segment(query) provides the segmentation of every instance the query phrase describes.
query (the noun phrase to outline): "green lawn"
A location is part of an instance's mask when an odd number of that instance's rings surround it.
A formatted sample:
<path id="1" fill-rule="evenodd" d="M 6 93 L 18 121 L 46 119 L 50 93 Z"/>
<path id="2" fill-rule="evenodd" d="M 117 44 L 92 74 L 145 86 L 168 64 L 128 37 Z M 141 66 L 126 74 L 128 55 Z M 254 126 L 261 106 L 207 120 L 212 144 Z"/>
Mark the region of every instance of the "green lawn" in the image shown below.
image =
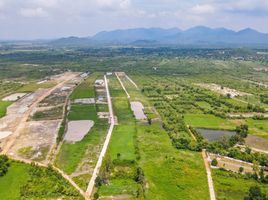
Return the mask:
<path id="1" fill-rule="evenodd" d="M 216 196 L 218 200 L 243 200 L 244 198 L 247 194 L 250 187 L 252 186 L 259 185 L 262 189 L 264 193 L 265 190 L 268 196 L 268 189 L 267 185 L 258 183 L 258 182 L 252 179 L 245 179 L 238 174 L 235 174 L 231 172 L 227 172 L 216 169 L 212 171 L 215 190 L 216 190 Z"/>
<path id="2" fill-rule="evenodd" d="M 6 110 L 8 106 L 12 104 L 12 102 L 4 101 L 0 101 L 0 118 L 5 116 L 6 114 Z"/>
<path id="3" fill-rule="evenodd" d="M 72 106 L 71 104 L 71 108 L 68 116 L 68 120 L 74 121 L 75 120 L 91 120 L 96 121 L 97 119 L 96 105 L 95 104 L 89 105 L 77 105 L 73 104 Z"/>
<path id="4" fill-rule="evenodd" d="M 231 129 L 231 130 L 235 129 L 236 125 L 227 119 L 223 119 L 209 114 L 185 114 L 184 117 L 186 124 L 190 125 L 194 127 L 202 128 L 219 129 Z"/>

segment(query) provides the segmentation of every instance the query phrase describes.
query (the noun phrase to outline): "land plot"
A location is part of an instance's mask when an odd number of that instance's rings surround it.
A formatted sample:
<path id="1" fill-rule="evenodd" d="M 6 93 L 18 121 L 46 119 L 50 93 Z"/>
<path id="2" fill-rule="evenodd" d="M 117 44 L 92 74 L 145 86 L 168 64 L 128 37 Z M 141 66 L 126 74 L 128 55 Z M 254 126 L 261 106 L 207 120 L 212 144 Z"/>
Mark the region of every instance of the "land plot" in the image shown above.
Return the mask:
<path id="1" fill-rule="evenodd" d="M 263 138 L 261 137 L 250 135 L 249 134 L 245 140 L 245 144 L 249 146 L 250 147 L 257 149 L 264 150 L 262 151 L 267 151 L 268 153 L 268 139 Z"/>
<path id="2" fill-rule="evenodd" d="M 226 200 L 224 199 L 233 200 L 244 199 L 244 197 L 248 194 L 250 186 L 255 186 L 257 185 L 261 187 L 263 192 L 267 193 L 268 195 L 268 190 L 267 185 L 263 184 L 261 184 L 253 179 L 250 179 L 246 178 L 242 175 L 230 172 L 223 171 L 218 169 L 213 169 L 212 172 L 214 185 L 216 193 L 216 196 L 218 200 Z"/>
<path id="3" fill-rule="evenodd" d="M 235 123 L 230 120 L 217 117 L 213 115 L 207 114 L 186 114 L 184 115 L 185 123 L 194 127 L 201 128 L 215 129 L 234 130 L 236 126 Z"/>
<path id="4" fill-rule="evenodd" d="M 12 94 L 8 96 L 3 98 L 2 101 L 16 101 L 25 96 L 26 95 L 28 94 L 26 93 L 14 93 L 16 94 Z"/>
<path id="5" fill-rule="evenodd" d="M 145 114 L 144 113 L 144 108 L 142 104 L 143 103 L 138 102 L 134 101 L 136 102 L 130 102 L 132 111 L 133 111 L 136 119 L 139 120 L 146 120 L 147 118 Z"/>
<path id="6" fill-rule="evenodd" d="M 7 107 L 11 105 L 11 102 L 5 101 L 0 101 L 0 118 L 6 115 Z"/>
<path id="7" fill-rule="evenodd" d="M 64 139 L 69 142 L 74 142 L 81 141 L 84 137 L 90 130 L 93 126 L 94 125 L 94 121 L 88 120 L 82 120 L 78 121 L 70 121 L 68 122 L 67 131 Z"/>
<path id="8" fill-rule="evenodd" d="M 67 118 L 71 121 L 78 120 L 91 120 L 95 121 L 97 120 L 97 116 L 96 105 L 73 105 L 75 104 L 71 105 L 71 110 L 70 108 L 69 114 Z"/>
<path id="9" fill-rule="evenodd" d="M 15 140 L 14 144 L 9 151 L 8 154 L 19 158 L 24 158 L 41 161 L 45 162 L 46 157 L 50 149 L 56 141 L 56 139 L 58 128 L 60 124 L 60 120 L 56 120 L 54 121 L 49 121 L 27 122 L 23 133 L 21 133 L 19 137 Z"/>
<path id="10" fill-rule="evenodd" d="M 82 200 L 83 199 L 77 191 L 62 177 L 56 172 L 49 169 L 39 167 L 13 161 L 6 175 L 0 178 L 0 193 L 1 199 L 11 200 L 24 199 L 41 199 L 57 199 L 61 198 L 66 199 Z M 59 189 L 58 185 L 61 185 L 61 189 Z"/>

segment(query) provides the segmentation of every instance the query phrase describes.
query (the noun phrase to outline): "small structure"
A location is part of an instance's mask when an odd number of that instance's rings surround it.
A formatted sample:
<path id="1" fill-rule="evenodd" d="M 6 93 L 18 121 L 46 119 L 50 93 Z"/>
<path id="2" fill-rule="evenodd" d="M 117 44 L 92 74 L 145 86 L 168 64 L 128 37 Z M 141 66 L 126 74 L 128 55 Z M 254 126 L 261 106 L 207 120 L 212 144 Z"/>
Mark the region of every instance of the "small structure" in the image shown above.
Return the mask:
<path id="1" fill-rule="evenodd" d="M 104 86 L 104 80 L 100 79 L 97 79 L 95 82 L 95 86 Z"/>
<path id="2" fill-rule="evenodd" d="M 111 72 L 107 72 L 106 75 L 109 76 L 113 75 L 113 73 Z"/>

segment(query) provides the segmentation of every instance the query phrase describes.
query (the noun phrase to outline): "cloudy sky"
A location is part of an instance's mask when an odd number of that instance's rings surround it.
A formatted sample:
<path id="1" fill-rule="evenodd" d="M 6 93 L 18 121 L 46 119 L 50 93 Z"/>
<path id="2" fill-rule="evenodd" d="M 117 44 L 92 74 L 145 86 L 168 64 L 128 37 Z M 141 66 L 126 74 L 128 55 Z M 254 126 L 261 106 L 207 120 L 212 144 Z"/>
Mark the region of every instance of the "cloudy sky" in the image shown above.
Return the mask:
<path id="1" fill-rule="evenodd" d="M 89 36 L 94 34 L 99 31 L 106 30 L 141 27 L 162 27 L 164 28 L 177 27 L 184 29 L 197 25 L 205 25 L 211 27 L 223 27 L 238 30 L 248 27 L 256 29 L 262 32 L 268 32 L 268 0 L 0 0 L 0 39 L 26 39 L 53 38 L 71 36 Z"/>

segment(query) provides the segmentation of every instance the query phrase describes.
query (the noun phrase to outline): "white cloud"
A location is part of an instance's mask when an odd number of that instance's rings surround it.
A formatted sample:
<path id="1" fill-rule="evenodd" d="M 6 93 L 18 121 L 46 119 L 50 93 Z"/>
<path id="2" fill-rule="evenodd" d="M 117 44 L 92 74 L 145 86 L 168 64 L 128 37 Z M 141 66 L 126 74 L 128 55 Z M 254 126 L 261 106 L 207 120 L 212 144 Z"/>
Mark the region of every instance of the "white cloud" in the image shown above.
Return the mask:
<path id="1" fill-rule="evenodd" d="M 195 14 L 213 14 L 215 11 L 216 10 L 215 7 L 209 4 L 204 4 L 202 5 L 198 4 L 196 5 L 190 9 L 191 12 Z"/>
<path id="2" fill-rule="evenodd" d="M 115 10 L 120 9 L 126 9 L 130 7 L 131 5 L 131 1 L 129 0 L 97 0 L 97 3 L 100 8 L 105 9 Z"/>
<path id="3" fill-rule="evenodd" d="M 44 9 L 39 7 L 37 8 L 21 8 L 20 10 L 20 14 L 25 17 L 44 17 L 48 16 L 48 13 L 47 12 L 43 10 Z"/>

